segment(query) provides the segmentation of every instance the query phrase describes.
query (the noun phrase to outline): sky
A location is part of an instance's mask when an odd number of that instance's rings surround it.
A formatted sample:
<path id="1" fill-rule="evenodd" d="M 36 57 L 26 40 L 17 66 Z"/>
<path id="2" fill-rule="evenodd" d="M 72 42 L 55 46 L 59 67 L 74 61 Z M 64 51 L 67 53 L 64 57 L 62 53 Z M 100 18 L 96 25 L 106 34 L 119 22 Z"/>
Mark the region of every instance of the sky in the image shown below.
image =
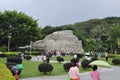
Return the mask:
<path id="1" fill-rule="evenodd" d="M 69 24 L 73 24 L 77 22 L 81 22 L 96 18 L 100 19 L 102 18 L 115 16 L 120 17 L 120 0 L 0 0 L 0 12 L 4 12 L 4 10 L 17 10 L 18 12 L 22 12 L 28 15 L 29 16 L 33 17 L 33 19 L 38 20 L 39 25 L 40 27 L 44 27 L 48 25 L 53 26 L 60 26 Z"/>

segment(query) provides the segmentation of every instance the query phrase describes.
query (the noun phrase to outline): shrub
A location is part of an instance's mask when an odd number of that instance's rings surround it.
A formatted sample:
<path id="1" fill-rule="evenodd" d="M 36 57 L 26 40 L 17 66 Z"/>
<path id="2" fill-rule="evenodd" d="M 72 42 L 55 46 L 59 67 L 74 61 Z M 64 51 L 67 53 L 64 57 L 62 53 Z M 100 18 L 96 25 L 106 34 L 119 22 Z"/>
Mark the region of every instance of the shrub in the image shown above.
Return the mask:
<path id="1" fill-rule="evenodd" d="M 64 70 L 68 72 L 71 66 L 72 68 L 73 64 L 74 63 L 65 63 L 63 64 Z"/>
<path id="2" fill-rule="evenodd" d="M 5 58 L 6 57 L 5 54 L 0 54 L 1 59 L 2 58 Z"/>
<path id="3" fill-rule="evenodd" d="M 22 59 L 20 57 L 16 56 L 9 56 L 11 57 L 7 57 L 7 63 L 11 62 L 19 64 L 22 64 Z"/>
<path id="4" fill-rule="evenodd" d="M 95 57 L 94 57 L 90 60 L 94 61 L 99 59 Z"/>
<path id="5" fill-rule="evenodd" d="M 61 62 L 65 61 L 63 60 L 65 59 L 59 56 L 55 58 L 57 59 L 57 61 L 61 63 Z"/>
<path id="6" fill-rule="evenodd" d="M 24 56 L 24 59 L 29 60 L 33 59 L 32 58 L 31 56 Z"/>
<path id="7" fill-rule="evenodd" d="M 48 53 L 50 58 L 51 56 L 52 58 L 52 54 L 50 53 Z"/>
<path id="8" fill-rule="evenodd" d="M 22 70 L 18 69 L 19 70 L 16 69 L 16 71 L 15 70 L 14 72 L 15 68 L 16 67 L 17 67 L 18 64 L 21 64 L 22 66 L 22 59 L 20 57 L 16 56 L 12 56 L 7 58 L 7 64 L 6 62 L 7 67 L 11 70 L 12 74 L 15 75 L 15 73 L 17 71 L 18 75 L 19 73 L 19 76 Z"/>
<path id="9" fill-rule="evenodd" d="M 62 56 L 65 56 L 65 53 L 61 53 Z"/>
<path id="10" fill-rule="evenodd" d="M 83 60 L 81 63 L 82 68 L 85 69 L 90 67 L 89 64 L 90 63 L 92 62 L 89 60 Z"/>
<path id="11" fill-rule="evenodd" d="M 13 62 L 9 62 L 5 64 L 7 65 L 6 66 L 10 69 L 13 68 L 11 67 L 16 65 L 17 64 Z"/>
<path id="12" fill-rule="evenodd" d="M 38 68 L 39 72 L 43 72 L 45 75 L 47 72 L 51 73 L 53 69 L 53 66 L 51 64 L 45 63 L 43 63 L 39 65 Z"/>
<path id="13" fill-rule="evenodd" d="M 3 54 L 4 54 L 8 57 L 14 55 L 19 55 L 17 54 L 21 52 L 3 52 Z"/>
<path id="14" fill-rule="evenodd" d="M 79 58 L 72 58 L 71 61 L 71 63 L 74 63 L 79 62 Z"/>
<path id="15" fill-rule="evenodd" d="M 82 58 L 83 56 L 83 54 L 78 53 L 76 54 L 78 58 Z"/>
<path id="16" fill-rule="evenodd" d="M 120 64 L 120 56 L 119 56 L 117 57 L 116 57 L 112 59 L 112 63 L 116 65 Z"/>
<path id="17" fill-rule="evenodd" d="M 120 61 L 119 60 L 114 58 L 112 61 L 112 63 L 116 65 L 120 64 Z"/>
<path id="18" fill-rule="evenodd" d="M 15 78 L 10 71 L 4 64 L 0 64 L 0 80 L 17 80 Z"/>

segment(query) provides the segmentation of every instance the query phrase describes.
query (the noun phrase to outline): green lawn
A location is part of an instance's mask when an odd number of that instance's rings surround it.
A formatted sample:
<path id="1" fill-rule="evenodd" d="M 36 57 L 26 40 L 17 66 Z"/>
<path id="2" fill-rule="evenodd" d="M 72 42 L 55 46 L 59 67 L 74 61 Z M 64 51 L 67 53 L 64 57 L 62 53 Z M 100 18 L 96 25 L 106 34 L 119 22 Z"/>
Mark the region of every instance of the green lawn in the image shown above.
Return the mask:
<path id="1" fill-rule="evenodd" d="M 44 74 L 39 72 L 38 69 L 38 65 L 43 62 L 37 61 L 29 61 L 23 60 L 23 63 L 22 63 L 24 67 L 24 69 L 20 75 L 20 79 L 21 78 L 33 77 L 44 76 Z M 52 76 L 59 75 L 69 74 L 64 70 L 63 65 L 63 63 L 49 63 L 52 64 L 54 68 L 52 72 L 52 73 L 46 75 Z M 81 73 L 84 72 L 92 70 L 91 69 L 91 68 L 84 70 L 84 69 L 80 67 L 81 68 L 79 68 Z M 71 56 L 66 56 L 64 57 L 65 61 L 71 61 L 69 60 L 73 57 Z M 0 63 L 6 63 L 6 59 L 4 58 L 0 58 Z M 112 64 L 111 60 L 113 59 L 111 58 L 109 58 L 109 63 Z M 100 57 L 102 58 L 100 59 L 105 61 L 105 58 L 104 57 Z M 54 57 L 50 58 L 53 60 L 56 60 L 56 58 Z M 80 61 L 82 60 L 81 58 Z"/>
<path id="2" fill-rule="evenodd" d="M 44 76 L 44 74 L 39 72 L 38 69 L 38 65 L 42 62 L 34 61 L 23 61 L 23 64 L 25 68 L 22 72 L 20 76 L 20 77 L 24 78 L 22 77 L 31 77 Z M 52 76 L 57 75 L 67 74 L 66 73 L 68 72 L 65 72 L 63 68 L 63 64 L 59 63 L 50 63 L 52 64 L 54 68 L 52 72 L 52 73 L 46 75 Z"/>
<path id="3" fill-rule="evenodd" d="M 33 77 L 44 76 L 44 74 L 39 72 L 38 69 L 38 65 L 42 62 L 34 61 L 23 61 L 23 64 L 25 68 L 22 72 L 20 76 L 22 78 L 29 77 Z M 54 68 L 52 72 L 53 73 L 47 74 L 45 74 L 49 76 L 62 75 L 67 74 L 65 75 L 69 74 L 64 70 L 63 65 L 63 63 L 49 63 L 52 64 Z M 89 71 L 92 69 L 90 68 L 85 70 L 84 71 L 82 67 L 78 68 L 80 69 L 80 72 L 84 72 Z"/>

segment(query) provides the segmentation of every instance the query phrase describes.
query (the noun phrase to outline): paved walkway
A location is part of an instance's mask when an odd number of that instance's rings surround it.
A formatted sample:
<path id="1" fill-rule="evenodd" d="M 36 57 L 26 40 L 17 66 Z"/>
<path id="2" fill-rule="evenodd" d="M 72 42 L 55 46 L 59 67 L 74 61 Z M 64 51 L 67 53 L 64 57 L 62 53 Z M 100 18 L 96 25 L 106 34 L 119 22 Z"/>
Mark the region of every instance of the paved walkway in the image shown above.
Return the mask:
<path id="1" fill-rule="evenodd" d="M 38 60 L 36 56 L 34 56 L 34 58 L 33 56 L 31 60 L 34 61 L 44 61 L 42 60 L 42 56 L 40 56 L 39 60 Z M 50 60 L 50 63 L 58 63 L 58 61 L 52 60 Z M 69 61 L 63 61 L 65 62 L 60 62 L 62 63 L 71 62 Z"/>

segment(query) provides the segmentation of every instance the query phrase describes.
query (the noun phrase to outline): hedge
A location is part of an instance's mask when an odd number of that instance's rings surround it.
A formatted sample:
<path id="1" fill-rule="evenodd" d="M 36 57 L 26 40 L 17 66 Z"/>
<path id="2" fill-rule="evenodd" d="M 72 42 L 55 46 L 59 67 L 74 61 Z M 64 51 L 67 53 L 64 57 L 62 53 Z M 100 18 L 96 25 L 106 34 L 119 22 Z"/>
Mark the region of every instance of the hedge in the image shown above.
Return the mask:
<path id="1" fill-rule="evenodd" d="M 42 63 L 38 65 L 38 68 L 39 72 L 43 72 L 45 75 L 48 71 L 50 74 L 53 70 L 53 66 L 51 64 L 47 63 Z"/>
<path id="2" fill-rule="evenodd" d="M 0 80 L 16 80 L 14 76 L 12 75 L 11 71 L 7 68 L 5 64 L 0 64 Z"/>
<path id="3" fill-rule="evenodd" d="M 73 67 L 74 64 L 72 63 L 64 63 L 63 66 L 64 70 L 68 72 L 71 67 Z"/>
<path id="4" fill-rule="evenodd" d="M 21 52 L 4 52 L 2 53 L 6 55 L 4 56 L 10 57 L 8 56 L 17 55 Z"/>
<path id="5" fill-rule="evenodd" d="M 113 57 L 112 62 L 113 64 L 118 65 L 120 64 L 120 56 L 118 56 L 114 58 Z"/>

